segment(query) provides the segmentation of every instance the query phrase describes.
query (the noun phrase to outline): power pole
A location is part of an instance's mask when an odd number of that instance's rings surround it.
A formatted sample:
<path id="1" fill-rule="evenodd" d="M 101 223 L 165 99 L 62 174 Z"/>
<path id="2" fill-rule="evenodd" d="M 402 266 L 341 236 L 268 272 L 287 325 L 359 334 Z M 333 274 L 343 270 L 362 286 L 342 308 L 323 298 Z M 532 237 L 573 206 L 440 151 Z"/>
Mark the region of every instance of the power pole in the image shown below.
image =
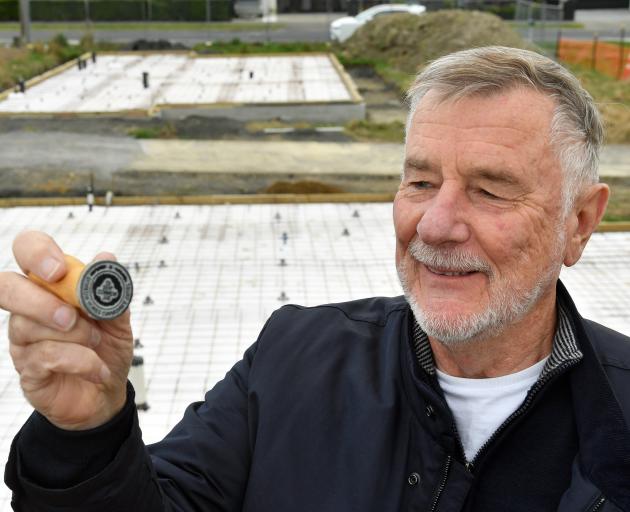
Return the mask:
<path id="1" fill-rule="evenodd" d="M 20 13 L 21 43 L 23 44 L 27 44 L 31 42 L 31 31 L 30 8 L 30 0 L 19 0 Z"/>

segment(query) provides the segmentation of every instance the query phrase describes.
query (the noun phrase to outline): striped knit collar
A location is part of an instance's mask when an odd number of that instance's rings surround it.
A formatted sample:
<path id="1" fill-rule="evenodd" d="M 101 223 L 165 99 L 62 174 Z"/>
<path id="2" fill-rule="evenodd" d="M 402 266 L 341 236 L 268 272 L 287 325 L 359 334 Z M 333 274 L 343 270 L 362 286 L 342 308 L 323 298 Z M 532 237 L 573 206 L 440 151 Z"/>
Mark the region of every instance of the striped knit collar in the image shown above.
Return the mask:
<path id="1" fill-rule="evenodd" d="M 539 380 L 551 373 L 564 363 L 570 361 L 578 361 L 582 359 L 583 355 L 578 346 L 568 313 L 564 305 L 558 300 L 558 321 L 553 343 L 551 354 L 539 378 Z M 435 364 L 432 351 L 427 334 L 423 331 L 414 318 L 413 321 L 413 336 L 415 352 L 419 363 L 426 373 L 430 375 L 435 375 Z"/>

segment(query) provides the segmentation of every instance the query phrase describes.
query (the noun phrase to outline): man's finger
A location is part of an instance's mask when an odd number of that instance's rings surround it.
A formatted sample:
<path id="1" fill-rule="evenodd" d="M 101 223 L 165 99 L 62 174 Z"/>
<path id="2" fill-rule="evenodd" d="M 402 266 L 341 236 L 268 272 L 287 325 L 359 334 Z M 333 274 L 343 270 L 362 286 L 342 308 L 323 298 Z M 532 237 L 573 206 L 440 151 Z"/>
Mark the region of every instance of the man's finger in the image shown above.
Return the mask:
<path id="1" fill-rule="evenodd" d="M 55 296 L 34 283 L 25 277 L 13 272 L 1 272 L 0 277 L 0 308 L 14 314 L 25 316 L 34 321 L 50 328 L 67 332 L 75 326 L 78 316 L 78 311 L 73 307 L 63 302 Z"/>
<path id="2" fill-rule="evenodd" d="M 109 369 L 93 350 L 78 344 L 72 344 L 49 340 L 29 345 L 23 351 L 20 376 L 25 392 L 29 391 L 29 385 L 36 387 L 54 374 L 62 374 L 76 376 L 95 383 L 102 383 L 108 380 L 111 374 Z"/>
<path id="3" fill-rule="evenodd" d="M 96 255 L 92 261 L 103 260 L 117 261 L 117 260 L 114 254 L 109 252 L 101 252 Z"/>
<path id="4" fill-rule="evenodd" d="M 25 316 L 15 314 L 10 316 L 8 330 L 10 342 L 17 345 L 26 345 L 44 340 L 53 340 L 71 343 L 77 343 L 94 349 L 99 343 L 101 338 L 100 330 L 90 322 L 84 318 L 79 316 L 77 321 L 74 326 L 70 331 L 64 332 L 42 325 Z"/>
<path id="5" fill-rule="evenodd" d="M 17 263 L 21 269 L 26 274 L 31 272 L 47 282 L 55 282 L 62 278 L 66 272 L 66 266 L 63 252 L 52 238 L 48 235 L 42 232 L 34 231 L 24 231 L 17 236 L 13 243 L 13 253 Z"/>

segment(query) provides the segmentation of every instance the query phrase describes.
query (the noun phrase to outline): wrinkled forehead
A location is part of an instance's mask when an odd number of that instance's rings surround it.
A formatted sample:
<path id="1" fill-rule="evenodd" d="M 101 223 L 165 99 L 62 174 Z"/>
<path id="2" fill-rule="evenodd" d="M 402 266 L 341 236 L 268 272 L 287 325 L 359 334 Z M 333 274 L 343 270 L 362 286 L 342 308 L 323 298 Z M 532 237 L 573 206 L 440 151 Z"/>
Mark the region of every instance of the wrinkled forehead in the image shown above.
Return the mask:
<path id="1" fill-rule="evenodd" d="M 466 95 L 448 95 L 439 89 L 433 89 L 427 92 L 418 103 L 408 119 L 406 144 L 412 143 L 420 133 L 436 135 L 441 130 L 449 128 L 461 130 L 463 134 L 468 130 L 476 130 L 480 132 L 493 133 L 502 138 L 505 133 L 513 133 L 515 138 L 528 137 L 531 143 L 542 145 L 550 142 L 552 122 L 556 107 L 555 101 L 550 97 L 532 88 L 522 87 L 516 87 L 506 90 Z"/>

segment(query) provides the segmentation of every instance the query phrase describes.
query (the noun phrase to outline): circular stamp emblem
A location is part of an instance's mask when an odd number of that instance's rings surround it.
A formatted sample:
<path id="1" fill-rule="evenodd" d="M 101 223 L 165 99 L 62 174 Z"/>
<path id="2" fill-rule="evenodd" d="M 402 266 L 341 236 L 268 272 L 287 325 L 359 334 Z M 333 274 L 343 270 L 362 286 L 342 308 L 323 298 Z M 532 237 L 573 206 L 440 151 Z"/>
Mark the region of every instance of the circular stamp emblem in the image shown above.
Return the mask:
<path id="1" fill-rule="evenodd" d="M 81 306 L 91 318 L 98 320 L 106 320 L 118 317 L 129 307 L 133 296 L 133 285 L 130 274 L 124 266 L 115 261 L 101 260 L 86 265 L 79 279 L 79 284 L 77 288 L 78 299 Z"/>

